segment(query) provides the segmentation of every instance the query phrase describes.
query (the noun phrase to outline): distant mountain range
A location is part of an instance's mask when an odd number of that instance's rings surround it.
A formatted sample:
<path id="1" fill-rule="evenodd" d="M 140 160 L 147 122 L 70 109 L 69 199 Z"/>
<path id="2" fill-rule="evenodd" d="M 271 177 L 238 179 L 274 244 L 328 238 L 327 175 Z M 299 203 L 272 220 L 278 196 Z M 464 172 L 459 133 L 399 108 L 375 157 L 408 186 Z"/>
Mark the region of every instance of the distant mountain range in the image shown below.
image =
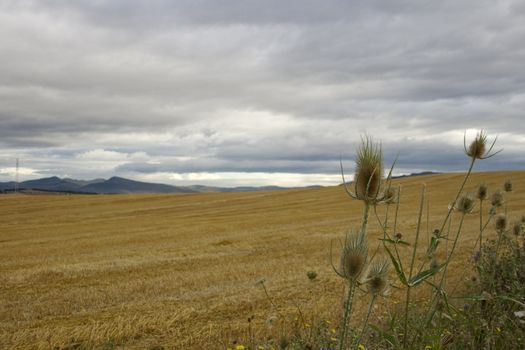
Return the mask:
<path id="1" fill-rule="evenodd" d="M 109 179 L 79 180 L 67 178 L 60 178 L 55 176 L 53 177 L 25 181 L 18 184 L 18 190 L 25 192 L 33 191 L 48 192 L 73 193 L 78 194 L 127 194 L 150 193 L 189 193 L 212 192 L 239 192 L 262 191 L 290 189 L 288 188 L 275 186 L 253 187 L 241 187 L 227 188 L 197 185 L 189 186 L 175 186 L 163 184 L 141 182 L 127 179 L 120 177 L 112 177 Z M 0 193 L 13 192 L 16 187 L 16 182 L 0 182 Z M 312 187 L 322 187 L 320 186 L 309 186 Z"/>
<path id="2" fill-rule="evenodd" d="M 112 177 L 108 179 L 79 180 L 68 178 L 60 178 L 55 176 L 46 178 L 25 181 L 18 184 L 18 189 L 23 192 L 52 192 L 82 194 L 128 194 L 151 193 L 193 193 L 216 192 L 242 192 L 265 191 L 291 189 L 290 187 L 269 186 L 255 187 L 250 187 L 246 186 L 229 188 L 198 185 L 184 186 L 176 186 L 164 184 L 141 182 L 119 177 Z M 0 193 L 6 193 L 13 192 L 16 187 L 16 183 L 12 181 L 10 182 L 0 182 Z M 436 172 L 422 172 L 408 175 L 396 176 L 392 178 L 399 178 L 413 176 L 419 176 L 437 174 Z M 308 186 L 302 188 L 317 188 L 322 186 Z"/>

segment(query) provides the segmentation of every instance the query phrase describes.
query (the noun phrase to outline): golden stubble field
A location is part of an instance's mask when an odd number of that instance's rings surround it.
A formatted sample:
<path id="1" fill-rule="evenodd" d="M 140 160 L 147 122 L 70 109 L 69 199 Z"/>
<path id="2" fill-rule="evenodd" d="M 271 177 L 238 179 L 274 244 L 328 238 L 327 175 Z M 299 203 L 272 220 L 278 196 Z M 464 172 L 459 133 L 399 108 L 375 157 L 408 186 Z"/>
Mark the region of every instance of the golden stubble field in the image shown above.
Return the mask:
<path id="1" fill-rule="evenodd" d="M 331 269 L 329 262 L 330 242 L 343 237 L 346 229 L 358 227 L 362 213 L 361 203 L 347 198 L 341 186 L 328 188 L 247 193 L 219 193 L 170 195 L 46 196 L 0 195 L 0 349 L 47 349 L 67 347 L 142 349 L 160 345 L 168 349 L 225 349 L 227 342 L 247 335 L 248 317 L 254 315 L 254 332 L 262 337 L 268 331 L 265 320 L 275 312 L 256 282 L 264 276 L 269 293 L 282 313 L 295 314 L 298 306 L 307 317 L 334 318 L 338 316 L 344 282 Z M 431 232 L 441 221 L 464 174 L 444 174 L 395 180 L 402 188 L 399 228 L 407 241 L 413 241 L 421 184 L 426 183 L 429 202 L 429 221 L 423 227 Z M 482 181 L 488 183 L 490 193 L 501 187 L 505 179 L 512 179 L 514 187 L 508 209 L 511 220 L 525 214 L 525 172 L 474 173 L 465 188 L 470 192 Z M 477 236 L 478 215 L 473 215 L 467 221 L 459 252 L 451 268 L 450 287 L 461 288 L 469 274 L 468 262 Z M 371 219 L 368 240 L 374 248 L 381 234 L 375 220 Z M 305 273 L 313 269 L 319 274 L 315 282 L 309 282 Z M 395 291 L 385 303 L 394 306 L 397 296 Z M 364 304 L 358 301 L 356 318 L 363 312 Z"/>

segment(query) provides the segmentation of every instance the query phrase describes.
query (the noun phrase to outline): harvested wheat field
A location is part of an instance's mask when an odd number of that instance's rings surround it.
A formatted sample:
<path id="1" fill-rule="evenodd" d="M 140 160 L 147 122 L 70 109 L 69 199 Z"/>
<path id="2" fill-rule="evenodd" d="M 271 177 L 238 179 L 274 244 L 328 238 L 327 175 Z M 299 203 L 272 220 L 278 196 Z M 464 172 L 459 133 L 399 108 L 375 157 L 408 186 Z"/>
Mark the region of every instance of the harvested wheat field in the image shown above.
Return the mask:
<path id="1" fill-rule="evenodd" d="M 324 188 L 267 192 L 164 195 L 49 195 L 43 196 L 9 195 L 0 196 L 0 349 L 103 348 L 140 349 L 158 347 L 169 349 L 224 349 L 236 339 L 247 339 L 249 332 L 248 317 L 254 316 L 251 331 L 255 337 L 263 337 L 278 330 L 268 328 L 267 319 L 273 315 L 297 316 L 299 308 L 308 323 L 327 317 L 337 324 L 344 283 L 332 270 L 329 261 L 330 242 L 344 237 L 345 230 L 358 226 L 363 212 L 361 203 L 348 197 L 341 186 Z M 425 203 L 424 237 L 440 224 L 464 174 L 443 174 L 399 179 L 393 182 L 403 186 L 398 226 L 407 242 L 413 240 L 422 183 L 427 184 L 428 211 Z M 490 192 L 500 189 L 506 179 L 512 179 L 514 187 L 507 209 L 511 219 L 525 213 L 525 172 L 474 173 L 465 187 L 470 192 L 482 181 L 487 182 Z M 451 288 L 462 288 L 469 274 L 468 260 L 474 248 L 478 231 L 477 214 L 466 220 L 466 230 L 460 240 L 460 250 L 451 267 L 455 280 L 448 283 Z M 382 235 L 375 218 L 371 216 L 368 238 L 371 248 L 377 246 Z M 277 308 L 273 308 L 260 284 L 255 283 L 262 278 L 266 279 L 265 285 Z M 312 270 L 319 274 L 315 281 L 309 281 L 305 273 Z M 387 302 L 393 306 L 398 296 L 395 289 Z M 357 317 L 365 306 L 357 302 Z M 335 243 L 334 262 L 340 256 Z M 495 235 L 492 229 L 487 235 Z"/>

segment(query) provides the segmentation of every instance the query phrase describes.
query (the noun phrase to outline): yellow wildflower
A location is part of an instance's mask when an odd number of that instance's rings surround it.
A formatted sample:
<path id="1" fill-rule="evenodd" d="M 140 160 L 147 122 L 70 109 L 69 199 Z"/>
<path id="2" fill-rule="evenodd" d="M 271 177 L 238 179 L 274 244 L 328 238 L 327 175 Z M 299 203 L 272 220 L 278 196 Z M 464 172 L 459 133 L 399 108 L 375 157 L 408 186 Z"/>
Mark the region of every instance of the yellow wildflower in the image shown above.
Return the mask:
<path id="1" fill-rule="evenodd" d="M 331 331 L 334 335 L 336 333 L 336 329 L 334 328 L 332 328 Z"/>
<path id="2" fill-rule="evenodd" d="M 337 342 L 338 340 L 338 339 L 333 337 L 329 338 L 332 340 L 330 341 Z"/>
<path id="3" fill-rule="evenodd" d="M 237 345 L 235 349 L 238 350 L 245 350 L 245 349 L 244 345 L 240 344 L 238 345 Z"/>
<path id="4" fill-rule="evenodd" d="M 358 346 L 358 350 L 365 350 L 366 349 L 364 345 L 363 344 L 359 344 Z"/>

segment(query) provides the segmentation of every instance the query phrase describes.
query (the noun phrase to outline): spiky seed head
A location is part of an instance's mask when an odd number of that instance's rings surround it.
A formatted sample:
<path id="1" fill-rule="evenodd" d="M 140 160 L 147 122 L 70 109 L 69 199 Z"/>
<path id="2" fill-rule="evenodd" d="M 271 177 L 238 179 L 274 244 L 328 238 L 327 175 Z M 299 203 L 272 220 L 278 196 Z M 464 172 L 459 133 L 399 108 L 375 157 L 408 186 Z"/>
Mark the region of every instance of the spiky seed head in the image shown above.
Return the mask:
<path id="1" fill-rule="evenodd" d="M 513 190 L 513 184 L 511 180 L 509 179 L 507 179 L 504 184 L 504 191 L 507 192 L 512 192 Z"/>
<path id="2" fill-rule="evenodd" d="M 500 207 L 503 205 L 504 201 L 504 197 L 502 192 L 498 190 L 499 191 L 494 192 L 491 197 L 491 203 L 493 207 Z"/>
<path id="3" fill-rule="evenodd" d="M 355 194 L 358 199 L 368 202 L 374 202 L 377 198 L 379 194 L 383 177 L 383 159 L 381 145 L 373 142 L 372 138 L 368 137 L 363 138 L 360 146 L 357 152 L 356 161 L 356 170 L 354 178 L 355 190 Z"/>
<path id="4" fill-rule="evenodd" d="M 388 205 L 395 203 L 397 199 L 398 192 L 395 188 L 391 187 L 388 187 L 385 191 L 384 195 L 384 199 L 383 201 Z"/>
<path id="5" fill-rule="evenodd" d="M 371 268 L 367 279 L 366 284 L 368 291 L 374 295 L 383 295 L 388 287 L 388 273 L 389 263 L 386 259 L 382 258 L 375 262 L 374 263 Z"/>
<path id="6" fill-rule="evenodd" d="M 507 226 L 507 219 L 506 215 L 502 214 L 500 214 L 496 217 L 495 222 L 495 227 L 497 232 L 501 234 L 502 233 L 506 230 Z"/>
<path id="7" fill-rule="evenodd" d="M 477 189 L 476 197 L 481 201 L 485 200 L 487 198 L 488 194 L 488 189 L 486 184 L 484 183 L 480 183 Z"/>
<path id="8" fill-rule="evenodd" d="M 483 159 L 484 155 L 485 155 L 487 142 L 487 138 L 486 134 L 482 131 L 481 131 L 479 132 L 478 132 L 475 138 L 471 143 L 468 148 L 466 153 L 469 157 L 477 159 Z"/>
<path id="9" fill-rule="evenodd" d="M 520 222 L 515 222 L 513 225 L 513 229 L 512 231 L 515 236 L 519 236 L 522 232 L 523 228 L 522 227 L 522 223 Z"/>
<path id="10" fill-rule="evenodd" d="M 359 234 L 351 234 L 347 239 L 341 258 L 341 274 L 346 278 L 355 280 L 359 278 L 362 273 L 365 269 L 367 262 L 368 252 L 368 248 L 365 242 L 359 238 Z"/>
<path id="11" fill-rule="evenodd" d="M 474 207 L 474 200 L 472 195 L 470 194 L 465 194 L 460 197 L 456 203 L 454 207 L 455 210 L 464 214 L 468 214 L 471 213 Z"/>

